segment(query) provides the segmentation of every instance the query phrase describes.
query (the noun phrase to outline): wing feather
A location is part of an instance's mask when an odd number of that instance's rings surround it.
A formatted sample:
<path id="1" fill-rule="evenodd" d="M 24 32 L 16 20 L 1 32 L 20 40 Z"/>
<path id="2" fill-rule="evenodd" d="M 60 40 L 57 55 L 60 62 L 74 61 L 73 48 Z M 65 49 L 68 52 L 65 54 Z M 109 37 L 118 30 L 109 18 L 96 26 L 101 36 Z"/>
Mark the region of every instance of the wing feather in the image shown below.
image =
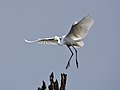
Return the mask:
<path id="1" fill-rule="evenodd" d="M 74 23 L 71 28 L 70 32 L 66 35 L 66 37 L 71 38 L 75 40 L 79 40 L 84 38 L 87 34 L 90 28 L 93 24 L 94 23 L 94 19 L 91 19 L 90 16 L 84 16 L 82 20 L 81 19 L 78 23 Z"/>
<path id="2" fill-rule="evenodd" d="M 54 37 L 50 38 L 44 38 L 31 41 L 29 41 L 25 39 L 25 42 L 29 43 L 33 43 L 46 44 L 57 45 L 57 41 L 58 42 Z"/>

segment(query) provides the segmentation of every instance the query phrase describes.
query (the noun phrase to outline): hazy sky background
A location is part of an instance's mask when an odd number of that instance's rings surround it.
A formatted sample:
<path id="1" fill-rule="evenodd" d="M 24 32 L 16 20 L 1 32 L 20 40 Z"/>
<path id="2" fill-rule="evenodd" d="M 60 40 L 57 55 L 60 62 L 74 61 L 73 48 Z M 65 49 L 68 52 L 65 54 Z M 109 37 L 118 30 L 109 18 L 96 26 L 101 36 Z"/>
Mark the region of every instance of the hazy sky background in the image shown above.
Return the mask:
<path id="1" fill-rule="evenodd" d="M 46 83 L 49 84 L 49 76 L 51 72 L 54 72 L 56 78 L 60 81 L 60 73 L 63 72 L 68 74 L 67 85 L 67 90 L 120 90 L 120 30 L 120 0 L 58 0 L 0 0 L 0 90 L 37 90 L 37 88 L 41 83 L 42 80 L 45 80 Z M 82 19 L 82 17 L 89 14 L 95 19 L 95 23 L 91 29 L 87 36 L 84 40 L 85 44 L 84 48 L 77 49 L 78 51 L 79 69 L 76 68 L 75 61 L 75 55 L 72 59 L 71 66 L 68 70 L 64 69 L 71 54 L 66 46 L 61 47 L 57 46 L 32 44 L 24 43 L 24 39 L 32 40 L 43 37 L 49 37 L 57 35 L 60 36 L 68 33 L 72 24 L 74 21 Z"/>

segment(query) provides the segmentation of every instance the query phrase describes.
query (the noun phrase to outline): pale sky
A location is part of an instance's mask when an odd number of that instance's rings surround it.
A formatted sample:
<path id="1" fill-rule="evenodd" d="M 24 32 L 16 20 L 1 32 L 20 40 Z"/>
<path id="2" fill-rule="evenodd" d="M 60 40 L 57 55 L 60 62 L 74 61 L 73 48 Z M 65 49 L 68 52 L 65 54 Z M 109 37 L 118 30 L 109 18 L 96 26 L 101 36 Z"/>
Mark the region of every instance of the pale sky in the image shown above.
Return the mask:
<path id="1" fill-rule="evenodd" d="M 0 60 L 0 90 L 37 90 L 37 87 L 42 84 L 42 80 L 45 80 L 46 83 L 49 84 L 49 76 L 51 72 L 54 72 L 55 76 L 60 83 L 60 73 L 65 73 L 68 75 L 67 84 L 67 90 L 120 90 L 120 39 L 119 41 L 120 35 L 120 4 L 120 0 L 68 0 L 58 0 L 60 1 L 52 0 L 0 0 Z M 49 37 L 57 35 L 60 36 L 68 33 L 71 27 L 72 23 L 77 20 L 78 22 L 84 16 L 89 15 L 95 19 L 95 23 L 90 30 L 86 38 L 84 39 L 85 45 L 83 48 L 78 48 L 78 55 L 79 67 L 77 70 L 75 63 L 75 55 L 72 59 L 70 68 L 66 71 L 65 67 L 69 58 L 71 54 L 66 46 L 55 46 L 49 45 L 29 44 L 24 42 L 24 39 L 33 40 L 38 38 Z"/>

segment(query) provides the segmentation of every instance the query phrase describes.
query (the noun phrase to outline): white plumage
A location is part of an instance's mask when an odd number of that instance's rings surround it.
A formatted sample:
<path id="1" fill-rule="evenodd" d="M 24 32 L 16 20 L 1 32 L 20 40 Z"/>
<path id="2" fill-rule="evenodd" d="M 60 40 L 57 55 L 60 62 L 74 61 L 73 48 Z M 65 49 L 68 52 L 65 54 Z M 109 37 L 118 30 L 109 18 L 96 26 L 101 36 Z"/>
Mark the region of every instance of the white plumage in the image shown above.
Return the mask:
<path id="1" fill-rule="evenodd" d="M 70 61 L 74 53 L 73 52 L 70 47 L 71 46 L 73 47 L 76 53 L 76 64 L 78 69 L 77 53 L 76 47 L 82 47 L 84 46 L 84 42 L 82 41 L 87 34 L 90 28 L 93 24 L 94 23 L 94 19 L 93 19 L 89 16 L 85 16 L 82 18 L 83 19 L 78 22 L 73 23 L 73 24 L 68 34 L 60 37 L 56 36 L 55 37 L 47 38 L 38 39 L 33 41 L 29 41 L 25 39 L 25 42 L 30 43 L 34 43 L 45 44 L 60 45 L 58 46 L 66 45 L 68 47 L 72 54 L 70 57 L 66 67 L 66 70 L 70 65 Z"/>

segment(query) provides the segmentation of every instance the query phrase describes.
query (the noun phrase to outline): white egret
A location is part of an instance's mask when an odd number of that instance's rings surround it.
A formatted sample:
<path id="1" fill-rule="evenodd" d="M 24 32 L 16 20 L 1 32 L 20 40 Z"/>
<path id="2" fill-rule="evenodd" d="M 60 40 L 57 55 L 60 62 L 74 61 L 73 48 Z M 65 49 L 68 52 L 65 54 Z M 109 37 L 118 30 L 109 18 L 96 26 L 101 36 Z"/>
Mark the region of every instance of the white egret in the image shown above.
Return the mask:
<path id="1" fill-rule="evenodd" d="M 34 43 L 45 44 L 60 45 L 58 46 L 66 45 L 69 49 L 72 54 L 71 55 L 67 63 L 66 68 L 67 69 L 70 65 L 70 61 L 73 56 L 74 53 L 73 52 L 70 47 L 70 46 L 75 50 L 76 56 L 76 65 L 78 69 L 77 53 L 76 47 L 79 48 L 84 46 L 84 42 L 82 41 L 83 39 L 87 34 L 90 28 L 93 24 L 94 23 L 94 19 L 93 19 L 88 15 L 89 16 L 85 16 L 78 22 L 73 23 L 73 24 L 68 34 L 66 35 L 64 35 L 60 37 L 57 36 L 49 38 L 43 38 L 31 41 L 29 41 L 25 39 L 25 42 L 30 43 Z"/>

